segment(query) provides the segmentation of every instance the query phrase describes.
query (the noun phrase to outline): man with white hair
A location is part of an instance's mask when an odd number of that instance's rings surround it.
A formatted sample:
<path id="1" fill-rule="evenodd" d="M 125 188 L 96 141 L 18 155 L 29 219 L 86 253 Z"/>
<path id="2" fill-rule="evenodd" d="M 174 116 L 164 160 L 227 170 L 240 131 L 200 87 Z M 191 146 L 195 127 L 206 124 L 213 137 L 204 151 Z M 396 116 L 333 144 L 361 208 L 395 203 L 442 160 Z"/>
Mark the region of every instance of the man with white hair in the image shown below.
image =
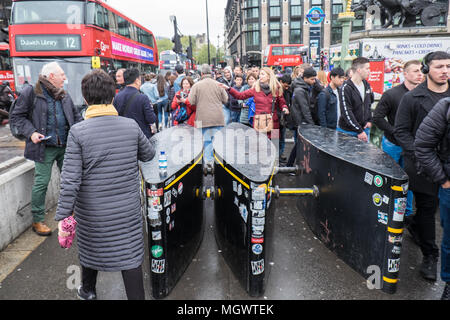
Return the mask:
<path id="1" fill-rule="evenodd" d="M 228 100 L 228 93 L 223 89 L 219 87 L 218 83 L 212 77 L 212 71 L 210 66 L 206 64 L 201 66 L 202 80 L 195 84 L 191 90 L 188 99 L 189 103 L 196 106 L 196 115 L 195 124 L 196 128 L 201 128 L 203 132 L 204 146 L 204 158 L 208 164 L 212 164 L 213 160 L 213 156 L 212 139 L 214 135 L 219 129 L 225 125 L 224 116 L 222 109 L 223 104 L 226 104 Z"/>
<path id="2" fill-rule="evenodd" d="M 35 162 L 35 175 L 31 201 L 31 209 L 33 216 L 33 229 L 39 236 L 47 236 L 51 235 L 51 229 L 44 224 L 45 210 L 45 199 L 48 186 L 51 176 L 52 168 L 55 160 L 61 172 L 68 134 L 71 127 L 82 120 L 81 116 L 68 93 L 64 91 L 64 83 L 66 79 L 64 71 L 57 62 L 52 62 L 43 66 L 37 82 L 34 88 L 30 85 L 25 86 L 18 99 L 10 120 L 16 123 L 20 134 L 27 138 L 24 157 Z"/>

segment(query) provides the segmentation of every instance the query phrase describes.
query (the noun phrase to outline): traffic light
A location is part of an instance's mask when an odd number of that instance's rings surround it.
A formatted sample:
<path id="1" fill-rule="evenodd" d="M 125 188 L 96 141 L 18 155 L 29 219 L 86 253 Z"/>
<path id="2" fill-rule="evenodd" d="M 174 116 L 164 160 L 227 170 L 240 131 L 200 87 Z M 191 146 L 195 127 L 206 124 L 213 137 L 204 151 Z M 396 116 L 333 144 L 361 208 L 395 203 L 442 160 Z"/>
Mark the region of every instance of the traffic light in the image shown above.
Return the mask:
<path id="1" fill-rule="evenodd" d="M 186 49 L 187 57 L 188 59 L 192 60 L 193 56 L 192 47 L 190 46 Z"/>
<path id="2" fill-rule="evenodd" d="M 182 47 L 181 43 L 180 38 L 177 33 L 172 39 L 173 44 L 174 43 L 173 51 L 176 53 L 182 53 Z"/>

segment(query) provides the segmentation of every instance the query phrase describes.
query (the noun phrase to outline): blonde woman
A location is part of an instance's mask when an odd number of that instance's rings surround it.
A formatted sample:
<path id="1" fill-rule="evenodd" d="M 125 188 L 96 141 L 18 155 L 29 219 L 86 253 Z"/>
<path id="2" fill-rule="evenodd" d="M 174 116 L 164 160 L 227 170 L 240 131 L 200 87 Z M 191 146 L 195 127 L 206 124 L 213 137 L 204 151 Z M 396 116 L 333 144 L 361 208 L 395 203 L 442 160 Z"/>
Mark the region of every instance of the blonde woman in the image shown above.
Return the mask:
<path id="1" fill-rule="evenodd" d="M 229 91 L 230 95 L 239 100 L 245 100 L 253 97 L 255 104 L 255 115 L 266 114 L 272 114 L 273 122 L 273 129 L 279 129 L 279 121 L 276 109 L 278 109 L 286 114 L 290 114 L 283 95 L 283 89 L 272 70 L 269 68 L 265 67 L 260 70 L 259 78 L 255 83 L 253 87 L 245 91 L 240 92 L 223 84 L 220 84 L 221 87 Z M 272 110 L 273 101 L 275 101 L 273 115 Z"/>
<path id="2" fill-rule="evenodd" d="M 317 72 L 317 77 L 320 82 L 320 83 L 325 89 L 328 85 L 328 77 L 326 72 L 322 70 L 321 70 Z"/>

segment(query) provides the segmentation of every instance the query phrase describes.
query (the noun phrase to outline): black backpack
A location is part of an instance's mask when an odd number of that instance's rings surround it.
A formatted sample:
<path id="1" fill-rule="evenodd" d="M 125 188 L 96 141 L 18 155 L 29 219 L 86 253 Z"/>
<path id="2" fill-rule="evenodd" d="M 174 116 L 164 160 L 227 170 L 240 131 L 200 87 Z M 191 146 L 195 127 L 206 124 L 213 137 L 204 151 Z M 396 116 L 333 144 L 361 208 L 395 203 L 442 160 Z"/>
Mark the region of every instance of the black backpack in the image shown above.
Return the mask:
<path id="1" fill-rule="evenodd" d="M 28 138 L 21 134 L 20 129 L 17 123 L 16 122 L 17 118 L 13 116 L 14 110 L 18 99 L 19 98 L 15 99 L 10 108 L 9 114 L 10 116 L 9 122 L 10 130 L 13 136 L 18 139 L 22 141 L 26 141 L 27 139 Z M 36 103 L 36 95 L 34 95 L 34 91 L 32 91 L 34 96 L 33 104 L 29 111 L 28 118 L 31 122 L 32 118 L 32 114 Z"/>

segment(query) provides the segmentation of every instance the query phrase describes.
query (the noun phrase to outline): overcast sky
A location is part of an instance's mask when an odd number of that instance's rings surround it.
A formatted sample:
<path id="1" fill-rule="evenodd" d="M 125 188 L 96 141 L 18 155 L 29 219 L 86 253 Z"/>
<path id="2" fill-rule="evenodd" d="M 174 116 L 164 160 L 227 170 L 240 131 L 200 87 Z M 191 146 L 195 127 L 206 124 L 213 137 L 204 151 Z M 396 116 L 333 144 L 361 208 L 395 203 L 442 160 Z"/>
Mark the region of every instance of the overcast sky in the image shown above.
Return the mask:
<path id="1" fill-rule="evenodd" d="M 178 26 L 183 35 L 194 35 L 206 33 L 206 0 L 106 0 L 105 2 L 153 32 L 156 37 L 160 36 L 172 38 L 174 34 L 174 29 L 169 17 L 174 14 L 177 18 Z M 210 35 L 210 40 L 212 44 L 217 45 L 217 36 L 220 35 L 221 42 L 223 43 L 224 24 L 224 13 L 227 0 L 208 0 Z"/>

